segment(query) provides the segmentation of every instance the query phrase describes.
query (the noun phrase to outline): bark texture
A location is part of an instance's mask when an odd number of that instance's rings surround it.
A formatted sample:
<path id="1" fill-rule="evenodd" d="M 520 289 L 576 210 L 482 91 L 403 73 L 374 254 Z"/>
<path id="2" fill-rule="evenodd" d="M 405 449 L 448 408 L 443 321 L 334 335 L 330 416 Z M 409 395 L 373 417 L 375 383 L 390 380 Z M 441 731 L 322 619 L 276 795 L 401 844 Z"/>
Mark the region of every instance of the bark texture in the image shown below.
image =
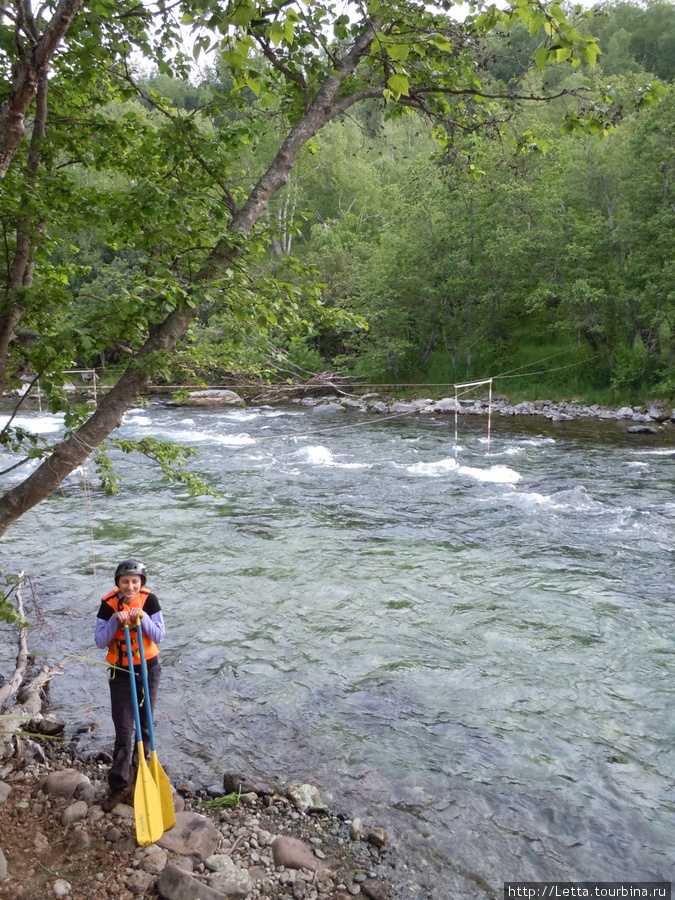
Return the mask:
<path id="1" fill-rule="evenodd" d="M 5 177 L 14 156 L 24 137 L 26 116 L 41 81 L 47 76 L 52 59 L 84 0 L 60 0 L 48 24 L 40 33 L 39 24 L 33 16 L 30 3 L 25 1 L 11 3 L 16 20 L 15 37 L 17 60 L 13 72 L 12 91 L 9 98 L 0 108 L 0 180 Z"/>

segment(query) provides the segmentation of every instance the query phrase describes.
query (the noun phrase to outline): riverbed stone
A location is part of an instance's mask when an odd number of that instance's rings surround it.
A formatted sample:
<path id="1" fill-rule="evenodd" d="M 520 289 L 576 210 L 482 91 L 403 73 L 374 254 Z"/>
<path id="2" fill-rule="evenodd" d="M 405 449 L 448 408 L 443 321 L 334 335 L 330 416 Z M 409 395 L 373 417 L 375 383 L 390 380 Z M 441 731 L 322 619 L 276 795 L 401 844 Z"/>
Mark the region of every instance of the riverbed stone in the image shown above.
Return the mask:
<path id="1" fill-rule="evenodd" d="M 157 888 L 161 897 L 167 900 L 224 900 L 225 896 L 222 892 L 200 882 L 187 872 L 170 862 L 165 868 L 157 884 Z"/>
<path id="2" fill-rule="evenodd" d="M 50 772 L 42 786 L 43 792 L 50 795 L 67 799 L 71 799 L 75 794 L 78 788 L 85 785 L 91 784 L 90 779 L 85 775 L 72 769 Z"/>
<path id="3" fill-rule="evenodd" d="M 206 860 L 205 865 L 212 873 L 208 879 L 211 886 L 233 900 L 244 900 L 253 891 L 253 881 L 248 871 L 237 867 L 232 859 L 225 854 L 218 854 Z"/>
<path id="4" fill-rule="evenodd" d="M 324 864 L 315 856 L 311 848 L 299 839 L 283 835 L 276 838 L 272 845 L 273 858 L 276 866 L 284 866 L 288 869 L 308 869 L 314 872 L 318 872 L 325 868 Z"/>
<path id="5" fill-rule="evenodd" d="M 166 850 L 157 848 L 156 852 L 149 854 L 139 861 L 139 869 L 152 875 L 160 875 L 168 863 L 168 854 Z"/>
<path id="6" fill-rule="evenodd" d="M 63 733 L 65 729 L 65 722 L 61 717 L 54 714 L 46 714 L 33 717 L 28 724 L 27 729 L 29 731 L 47 736 L 55 736 Z"/>
<path id="7" fill-rule="evenodd" d="M 293 803 L 297 810 L 301 812 L 312 811 L 322 811 L 327 808 L 321 797 L 319 790 L 314 785 L 308 784 L 291 784 L 286 791 L 288 797 Z"/>
<path id="8" fill-rule="evenodd" d="M 0 782 L 0 807 L 5 803 L 9 796 L 11 792 L 11 786 L 5 782 Z"/>
<path id="9" fill-rule="evenodd" d="M 389 900 L 390 893 L 387 885 L 379 879 L 373 878 L 368 878 L 360 883 L 361 892 L 373 900 Z"/>
<path id="10" fill-rule="evenodd" d="M 195 857 L 201 862 L 213 855 L 219 843 L 220 839 L 217 829 L 211 819 L 198 813 L 188 812 L 181 812 L 176 814 L 176 824 L 170 831 L 164 833 L 157 843 L 162 848 L 180 855 Z"/>
<path id="11" fill-rule="evenodd" d="M 8 872 L 8 867 L 6 858 L 1 848 L 0 849 L 0 883 L 6 880 Z"/>
<path id="12" fill-rule="evenodd" d="M 190 392 L 187 398 L 181 401 L 181 405 L 191 406 L 210 405 L 223 405 L 245 407 L 245 401 L 237 394 L 234 391 L 222 389 L 206 389 L 204 390 Z"/>
<path id="13" fill-rule="evenodd" d="M 64 827 L 68 827 L 84 819 L 87 815 L 88 811 L 88 804 L 82 800 L 78 800 L 67 807 L 63 812 L 61 816 L 61 825 Z"/>
<path id="14" fill-rule="evenodd" d="M 223 788 L 226 793 L 254 793 L 259 796 L 268 796 L 273 794 L 274 790 L 266 781 L 248 773 L 238 772 L 226 772 L 223 777 Z"/>
<path id="15" fill-rule="evenodd" d="M 52 886 L 52 892 L 55 897 L 59 898 L 66 897 L 70 894 L 71 890 L 71 884 L 63 879 L 57 879 Z"/>

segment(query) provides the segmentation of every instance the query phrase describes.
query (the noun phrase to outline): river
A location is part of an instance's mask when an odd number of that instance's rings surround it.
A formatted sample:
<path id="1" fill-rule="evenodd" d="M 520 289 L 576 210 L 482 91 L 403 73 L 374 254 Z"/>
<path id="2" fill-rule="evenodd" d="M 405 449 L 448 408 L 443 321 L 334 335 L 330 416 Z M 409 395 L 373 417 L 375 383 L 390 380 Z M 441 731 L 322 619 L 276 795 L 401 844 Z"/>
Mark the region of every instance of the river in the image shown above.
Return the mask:
<path id="1" fill-rule="evenodd" d="M 488 452 L 486 418 L 461 417 L 456 456 L 453 418 L 414 417 L 385 420 L 355 412 L 323 414 L 297 405 L 241 409 L 151 407 L 129 411 L 119 436 L 154 436 L 188 444 L 200 452 L 190 468 L 209 480 L 223 496 L 190 498 L 183 487 L 171 488 L 149 462 L 115 453 L 123 492 L 109 500 L 97 489 L 92 466 L 70 477 L 59 492 L 22 517 L 2 542 L 2 565 L 31 573 L 44 622 L 33 629 L 31 644 L 51 660 L 74 656 L 51 688 L 52 710 L 66 718 L 69 732 L 97 722 L 80 744 L 93 752 L 112 743 L 102 654 L 92 644 L 96 610 L 118 560 L 135 555 L 145 561 L 168 622 L 156 727 L 159 759 L 174 781 L 217 784 L 224 770 L 242 768 L 280 781 L 314 781 L 331 804 L 390 832 L 394 868 L 381 869 L 403 900 L 470 900 L 501 897 L 503 881 L 670 881 L 675 864 L 675 566 L 675 434 L 629 436 L 617 422 L 550 422 L 541 418 L 496 419 Z M 52 437 L 62 425 L 59 417 L 26 412 L 23 424 Z M 11 646 L 2 630 L 3 659 Z"/>

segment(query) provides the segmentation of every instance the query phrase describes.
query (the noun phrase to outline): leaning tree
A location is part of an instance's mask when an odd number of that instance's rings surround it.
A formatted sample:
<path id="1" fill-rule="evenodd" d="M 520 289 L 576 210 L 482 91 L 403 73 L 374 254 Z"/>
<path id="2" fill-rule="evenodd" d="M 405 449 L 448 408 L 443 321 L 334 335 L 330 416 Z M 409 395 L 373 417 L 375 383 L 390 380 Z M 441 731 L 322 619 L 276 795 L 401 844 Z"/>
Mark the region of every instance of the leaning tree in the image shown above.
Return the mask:
<path id="1" fill-rule="evenodd" d="M 1 436 L 6 446 L 42 460 L 38 467 L 0 498 L 0 533 L 52 492 L 108 438 L 153 377 L 169 365 L 202 310 L 216 308 L 248 329 L 291 320 L 299 314 L 297 294 L 286 284 L 265 306 L 256 294 L 256 262 L 270 234 L 266 212 L 273 197 L 287 182 L 298 157 L 322 128 L 361 102 L 380 103 L 388 115 L 420 114 L 433 121 L 437 137 L 447 144 L 466 132 L 498 128 L 519 104 L 551 100 L 514 81 L 499 84 L 488 73 L 501 34 L 519 21 L 542 38 L 531 62 L 539 71 L 552 64 L 593 64 L 600 49 L 580 25 L 591 14 L 533 0 L 517 0 L 507 11 L 476 4 L 465 18 L 454 15 L 455 5 L 445 0 L 433 6 L 406 0 L 333 3 L 251 0 L 182 0 L 174 5 L 67 0 L 43 5 L 34 16 L 27 0 L 0 8 L 0 62 L 5 71 L 6 96 L 0 127 L 0 149 L 6 172 L 0 217 L 5 228 L 6 266 L 4 300 L 0 313 L 0 387 L 10 389 L 25 372 L 51 386 L 55 405 L 59 379 L 79 350 L 100 351 L 110 342 L 125 346 L 126 366 L 96 408 L 70 413 L 64 438 L 49 448 L 26 444 L 31 438 L 8 423 Z M 89 297 L 88 319 L 74 331 L 67 312 L 75 301 L 66 266 L 56 270 L 53 260 L 59 234 L 91 218 L 109 224 L 114 244 L 140 253 L 144 261 L 133 283 L 118 295 Z M 153 59 L 161 72 L 186 64 L 175 52 L 181 29 L 191 30 L 194 51 L 217 54 L 230 75 L 227 88 L 199 109 L 180 113 L 138 84 L 132 62 L 140 53 Z M 608 92 L 595 99 L 588 90 L 578 119 L 592 129 L 602 128 L 615 98 Z M 127 175 L 124 191 L 113 177 L 87 195 L 67 174 L 69 168 Z M 268 154 L 253 178 L 237 165 L 244 148 L 265 135 Z M 142 97 L 144 114 L 130 108 L 115 119 L 110 113 L 110 99 Z"/>

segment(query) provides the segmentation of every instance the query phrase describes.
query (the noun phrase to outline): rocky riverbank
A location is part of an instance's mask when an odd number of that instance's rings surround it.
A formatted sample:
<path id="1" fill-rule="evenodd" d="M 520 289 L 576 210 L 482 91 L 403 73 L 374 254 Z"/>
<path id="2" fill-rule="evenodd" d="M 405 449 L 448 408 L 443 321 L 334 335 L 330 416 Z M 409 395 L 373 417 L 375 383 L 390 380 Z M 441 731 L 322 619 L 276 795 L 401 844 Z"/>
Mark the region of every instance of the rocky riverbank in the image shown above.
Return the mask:
<path id="1" fill-rule="evenodd" d="M 335 413 L 351 410 L 383 416 L 430 415 L 486 415 L 491 412 L 494 416 L 540 416 L 555 422 L 562 422 L 583 419 L 614 420 L 625 425 L 627 431 L 655 433 L 662 429 L 675 426 L 675 410 L 666 400 L 657 400 L 645 406 L 604 407 L 597 404 L 587 405 L 575 400 L 556 402 L 548 400 L 528 401 L 512 404 L 504 397 L 495 396 L 490 403 L 487 397 L 469 400 L 449 397 L 438 400 L 423 398 L 411 400 L 392 399 L 374 392 L 359 396 L 333 395 L 318 397 L 294 398 L 290 402 L 310 409 L 317 414 Z M 203 406 L 245 406 L 244 400 L 234 391 L 212 389 L 194 392 L 172 405 Z"/>
<path id="2" fill-rule="evenodd" d="M 159 897 L 165 900 L 333 900 L 387 900 L 397 895 L 378 873 L 392 852 L 385 831 L 375 826 L 366 829 L 358 819 L 349 820 L 328 811 L 317 789 L 309 785 L 290 785 L 282 793 L 263 780 L 239 773 L 225 773 L 222 785 L 195 791 L 179 784 L 174 792 L 177 824 L 152 846 L 137 846 L 134 808 L 121 804 L 106 814 L 100 805 L 107 792 L 105 777 L 109 763 L 104 753 L 94 760 L 79 757 L 72 744 L 21 740 L 18 756 L 0 763 L 0 897 L 9 900 L 42 900 L 52 897 L 80 900 L 127 900 L 137 897 Z"/>

